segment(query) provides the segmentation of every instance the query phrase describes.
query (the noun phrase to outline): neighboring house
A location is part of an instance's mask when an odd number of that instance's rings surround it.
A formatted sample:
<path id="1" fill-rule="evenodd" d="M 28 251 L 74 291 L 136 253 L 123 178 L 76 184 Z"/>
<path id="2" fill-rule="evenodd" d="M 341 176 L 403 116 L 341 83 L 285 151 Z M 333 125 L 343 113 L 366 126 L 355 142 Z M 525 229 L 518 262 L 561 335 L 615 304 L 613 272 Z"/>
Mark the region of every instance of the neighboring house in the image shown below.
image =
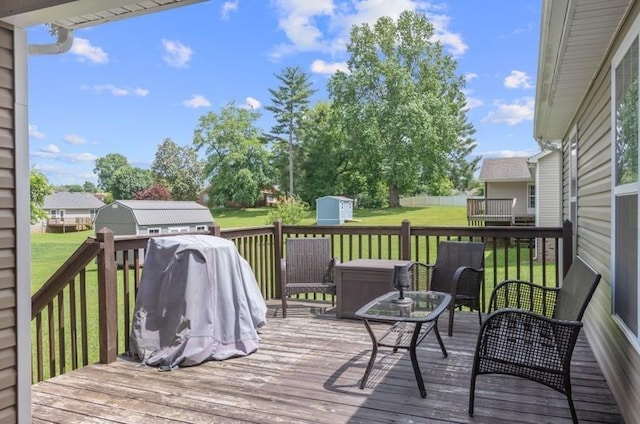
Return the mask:
<path id="1" fill-rule="evenodd" d="M 104 206 L 104 202 L 100 200 L 90 193 L 57 192 L 45 197 L 43 207 L 48 216 L 47 223 L 47 231 L 59 232 L 62 231 L 90 229 L 97 214 L 97 210 Z"/>
<path id="2" fill-rule="evenodd" d="M 107 227 L 116 235 L 163 234 L 181 232 L 206 231 L 214 222 L 213 216 L 208 208 L 195 202 L 183 201 L 125 200 L 118 200 L 110 204 L 106 205 L 99 210 L 95 220 L 95 231 Z"/>
<path id="3" fill-rule="evenodd" d="M 353 219 L 353 208 L 354 200 L 349 198 L 340 196 L 326 196 L 316 199 L 316 213 L 317 225 L 337 225 Z"/>
<path id="4" fill-rule="evenodd" d="M 513 157 L 509 158 L 484 158 L 479 175 L 479 180 L 484 183 L 484 199 L 468 199 L 467 214 L 470 225 L 498 225 L 533 224 L 535 217 L 535 201 L 536 197 L 535 190 L 535 180 L 529 167 L 528 157 Z"/>
<path id="5" fill-rule="evenodd" d="M 554 149 L 546 149 L 528 159 L 528 164 L 534 175 L 535 193 L 535 225 L 541 227 L 562 227 L 562 156 L 560 151 L 556 148 Z M 545 258 L 547 262 L 551 262 L 555 261 L 556 252 L 554 240 L 547 240 L 545 247 Z M 538 258 L 542 257 L 542 243 L 537 239 L 536 248 Z"/>
<path id="6" fill-rule="evenodd" d="M 150 13 L 199 2 L 201 0 L 164 0 L 160 1 L 116 0 L 103 1 L 87 0 L 1 0 L 0 5 L 0 159 L 0 230 L 0 271 L 3 276 L 2 281 L 0 313 L 3 317 L 0 324 L 4 336 L 0 340 L 0 373 L 5 376 L 1 384 L 2 398 L 0 405 L 0 421 L 27 423 L 31 422 L 31 358 L 30 337 L 31 331 L 30 230 L 29 153 L 27 56 L 29 52 L 44 54 L 62 53 L 71 48 L 73 41 L 71 30 Z M 50 23 L 62 28 L 58 31 L 58 42 L 43 46 L 28 46 L 26 27 Z"/>
<path id="7" fill-rule="evenodd" d="M 575 252 L 602 274 L 602 279 L 584 318 L 586 335 L 626 422 L 640 423 L 640 311 L 639 244 L 640 181 L 638 177 L 638 95 L 640 56 L 640 2 L 624 0 L 595 1 L 591 0 L 544 0 L 534 116 L 534 136 L 542 146 L 562 141 L 562 217 L 573 222 Z"/>

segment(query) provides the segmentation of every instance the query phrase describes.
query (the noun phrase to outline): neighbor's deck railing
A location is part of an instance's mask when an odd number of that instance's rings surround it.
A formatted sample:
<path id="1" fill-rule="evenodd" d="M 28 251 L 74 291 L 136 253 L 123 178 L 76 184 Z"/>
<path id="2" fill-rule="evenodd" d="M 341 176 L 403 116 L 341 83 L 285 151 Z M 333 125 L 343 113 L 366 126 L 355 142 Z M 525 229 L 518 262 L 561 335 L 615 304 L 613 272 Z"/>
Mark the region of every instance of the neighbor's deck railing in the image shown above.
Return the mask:
<path id="1" fill-rule="evenodd" d="M 400 226 L 291 226 L 278 223 L 269 226 L 219 231 L 219 227 L 212 227 L 209 233 L 233 240 L 240 254 L 250 263 L 265 299 L 280 298 L 280 260 L 283 256 L 285 240 L 290 237 L 328 237 L 332 240 L 333 254 L 343 262 L 359 258 L 401 259 L 431 263 L 435 262 L 438 242 L 442 240 L 485 240 L 485 281 L 481 303 L 486 304 L 488 294 L 495 284 L 507 278 L 532 280 L 547 285 L 556 285 L 571 264 L 571 226 L 568 222 L 562 227 L 546 228 L 524 227 L 413 227 L 406 221 Z M 144 250 L 150 237 L 164 237 L 172 235 L 114 236 L 109 230 L 100 230 L 94 238 L 88 238 L 32 298 L 32 333 L 35 341 L 32 345 L 33 381 L 39 381 L 94 362 L 109 363 L 116 359 L 118 352 L 125 352 L 128 346 L 135 299 L 142 272 Z M 121 267 L 117 266 L 115 257 L 120 257 Z M 562 263 L 562 271 L 556 264 Z"/>
<path id="2" fill-rule="evenodd" d="M 516 203 L 516 198 L 467 198 L 467 216 L 468 224 L 472 226 L 485 225 L 486 222 L 497 223 L 501 222 L 512 223 L 514 219 L 514 211 Z"/>

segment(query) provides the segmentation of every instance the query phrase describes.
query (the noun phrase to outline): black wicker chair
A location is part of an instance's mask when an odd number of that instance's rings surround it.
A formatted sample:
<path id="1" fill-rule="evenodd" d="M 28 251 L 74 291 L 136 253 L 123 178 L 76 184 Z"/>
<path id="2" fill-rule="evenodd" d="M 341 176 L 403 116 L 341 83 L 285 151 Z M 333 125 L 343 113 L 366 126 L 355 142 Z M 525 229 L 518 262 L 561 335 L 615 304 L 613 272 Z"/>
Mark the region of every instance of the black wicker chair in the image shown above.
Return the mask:
<path id="1" fill-rule="evenodd" d="M 435 264 L 414 263 L 412 268 L 415 290 L 425 289 L 449 293 L 452 295 L 452 301 L 449 306 L 449 320 L 448 335 L 452 336 L 455 307 L 465 306 L 478 311 L 479 322 L 482 323 L 481 309 L 479 296 L 484 272 L 483 267 L 484 250 L 485 246 L 483 242 L 469 242 L 441 241 L 438 246 L 438 252 Z"/>
<path id="2" fill-rule="evenodd" d="M 281 260 L 281 281 L 283 318 L 287 317 L 287 296 L 306 293 L 332 294 L 332 305 L 335 304 L 336 285 L 334 279 L 334 268 L 337 261 L 331 256 L 331 240 L 327 238 L 291 238 L 286 240 L 286 257 Z"/>
<path id="3" fill-rule="evenodd" d="M 526 281 L 506 281 L 495 287 L 490 300 L 490 313 L 481 327 L 475 353 L 470 386 L 469 415 L 473 415 L 476 379 L 480 374 L 506 374 L 525 378 L 541 383 L 566 395 L 568 399 L 571 415 L 574 423 L 578 422 L 572 398 L 570 375 L 570 367 L 572 355 L 582 324 L 581 320 L 587 306 L 600 280 L 601 276 L 580 258 L 576 257 L 565 277 L 561 288 L 542 287 Z"/>

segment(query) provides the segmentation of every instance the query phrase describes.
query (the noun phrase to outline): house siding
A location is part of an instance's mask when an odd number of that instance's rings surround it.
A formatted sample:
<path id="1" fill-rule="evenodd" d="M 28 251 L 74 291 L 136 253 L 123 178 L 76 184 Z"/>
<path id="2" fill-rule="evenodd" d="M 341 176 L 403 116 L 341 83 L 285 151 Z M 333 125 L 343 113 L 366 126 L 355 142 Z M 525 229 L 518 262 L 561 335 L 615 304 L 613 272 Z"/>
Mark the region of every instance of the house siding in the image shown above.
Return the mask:
<path id="1" fill-rule="evenodd" d="M 561 154 L 553 152 L 538 160 L 537 165 L 538 180 L 536 186 L 538 207 L 536 216 L 537 226 L 557 226 L 561 225 L 561 182 L 559 178 L 561 167 Z"/>
<path id="2" fill-rule="evenodd" d="M 585 331 L 598 362 L 608 382 L 626 422 L 640 422 L 640 376 L 640 355 L 612 318 L 611 251 L 612 240 L 611 173 L 611 62 L 612 56 L 640 10 L 640 3 L 635 3 L 599 71 L 595 76 L 573 122 L 568 131 L 577 126 L 578 136 L 578 192 L 577 253 L 598 270 L 602 275 L 602 280 L 585 315 Z M 569 218 L 569 132 L 566 133 L 563 146 L 563 216 Z"/>
<path id="3" fill-rule="evenodd" d="M 16 230 L 15 167 L 15 141 L 14 112 L 15 96 L 13 48 L 13 29 L 0 26 L 0 377 L 0 422 L 17 422 L 17 358 L 16 281 Z"/>
<path id="4" fill-rule="evenodd" d="M 527 184 L 533 184 L 533 179 L 529 182 L 486 182 L 486 191 L 485 196 L 488 198 L 516 198 L 516 204 L 514 210 L 514 215 L 527 215 Z"/>

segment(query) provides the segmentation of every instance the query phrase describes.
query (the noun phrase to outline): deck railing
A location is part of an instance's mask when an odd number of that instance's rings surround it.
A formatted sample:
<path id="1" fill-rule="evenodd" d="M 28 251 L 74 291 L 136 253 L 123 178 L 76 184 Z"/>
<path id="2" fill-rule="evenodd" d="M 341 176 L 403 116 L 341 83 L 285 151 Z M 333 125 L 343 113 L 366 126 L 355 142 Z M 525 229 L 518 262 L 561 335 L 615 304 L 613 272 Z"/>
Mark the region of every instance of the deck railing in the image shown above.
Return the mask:
<path id="1" fill-rule="evenodd" d="M 437 246 L 440 240 L 472 240 L 485 242 L 485 280 L 481 297 L 483 306 L 493 286 L 502 280 L 512 278 L 531 280 L 547 285 L 557 285 L 572 262 L 571 224 L 567 222 L 563 227 L 546 228 L 526 227 L 414 227 L 407 220 L 399 226 L 292 226 L 276 223 L 264 227 L 224 230 L 214 227 L 207 233 L 233 240 L 240 254 L 250 263 L 265 299 L 280 298 L 280 260 L 283 256 L 286 239 L 292 237 L 329 237 L 332 242 L 333 254 L 342 262 L 360 258 L 399 259 L 433 263 L 437 254 Z M 88 238 L 32 298 L 32 355 L 33 381 L 40 381 L 95 362 L 109 363 L 128 348 L 136 294 L 142 273 L 144 252 L 150 237 L 165 237 L 170 235 L 115 236 L 108 230 L 99 230 L 95 238 Z"/>
<path id="2" fill-rule="evenodd" d="M 485 223 L 512 223 L 514 219 L 514 211 L 516 203 L 516 198 L 467 198 L 467 218 L 469 226 L 485 225 Z"/>

